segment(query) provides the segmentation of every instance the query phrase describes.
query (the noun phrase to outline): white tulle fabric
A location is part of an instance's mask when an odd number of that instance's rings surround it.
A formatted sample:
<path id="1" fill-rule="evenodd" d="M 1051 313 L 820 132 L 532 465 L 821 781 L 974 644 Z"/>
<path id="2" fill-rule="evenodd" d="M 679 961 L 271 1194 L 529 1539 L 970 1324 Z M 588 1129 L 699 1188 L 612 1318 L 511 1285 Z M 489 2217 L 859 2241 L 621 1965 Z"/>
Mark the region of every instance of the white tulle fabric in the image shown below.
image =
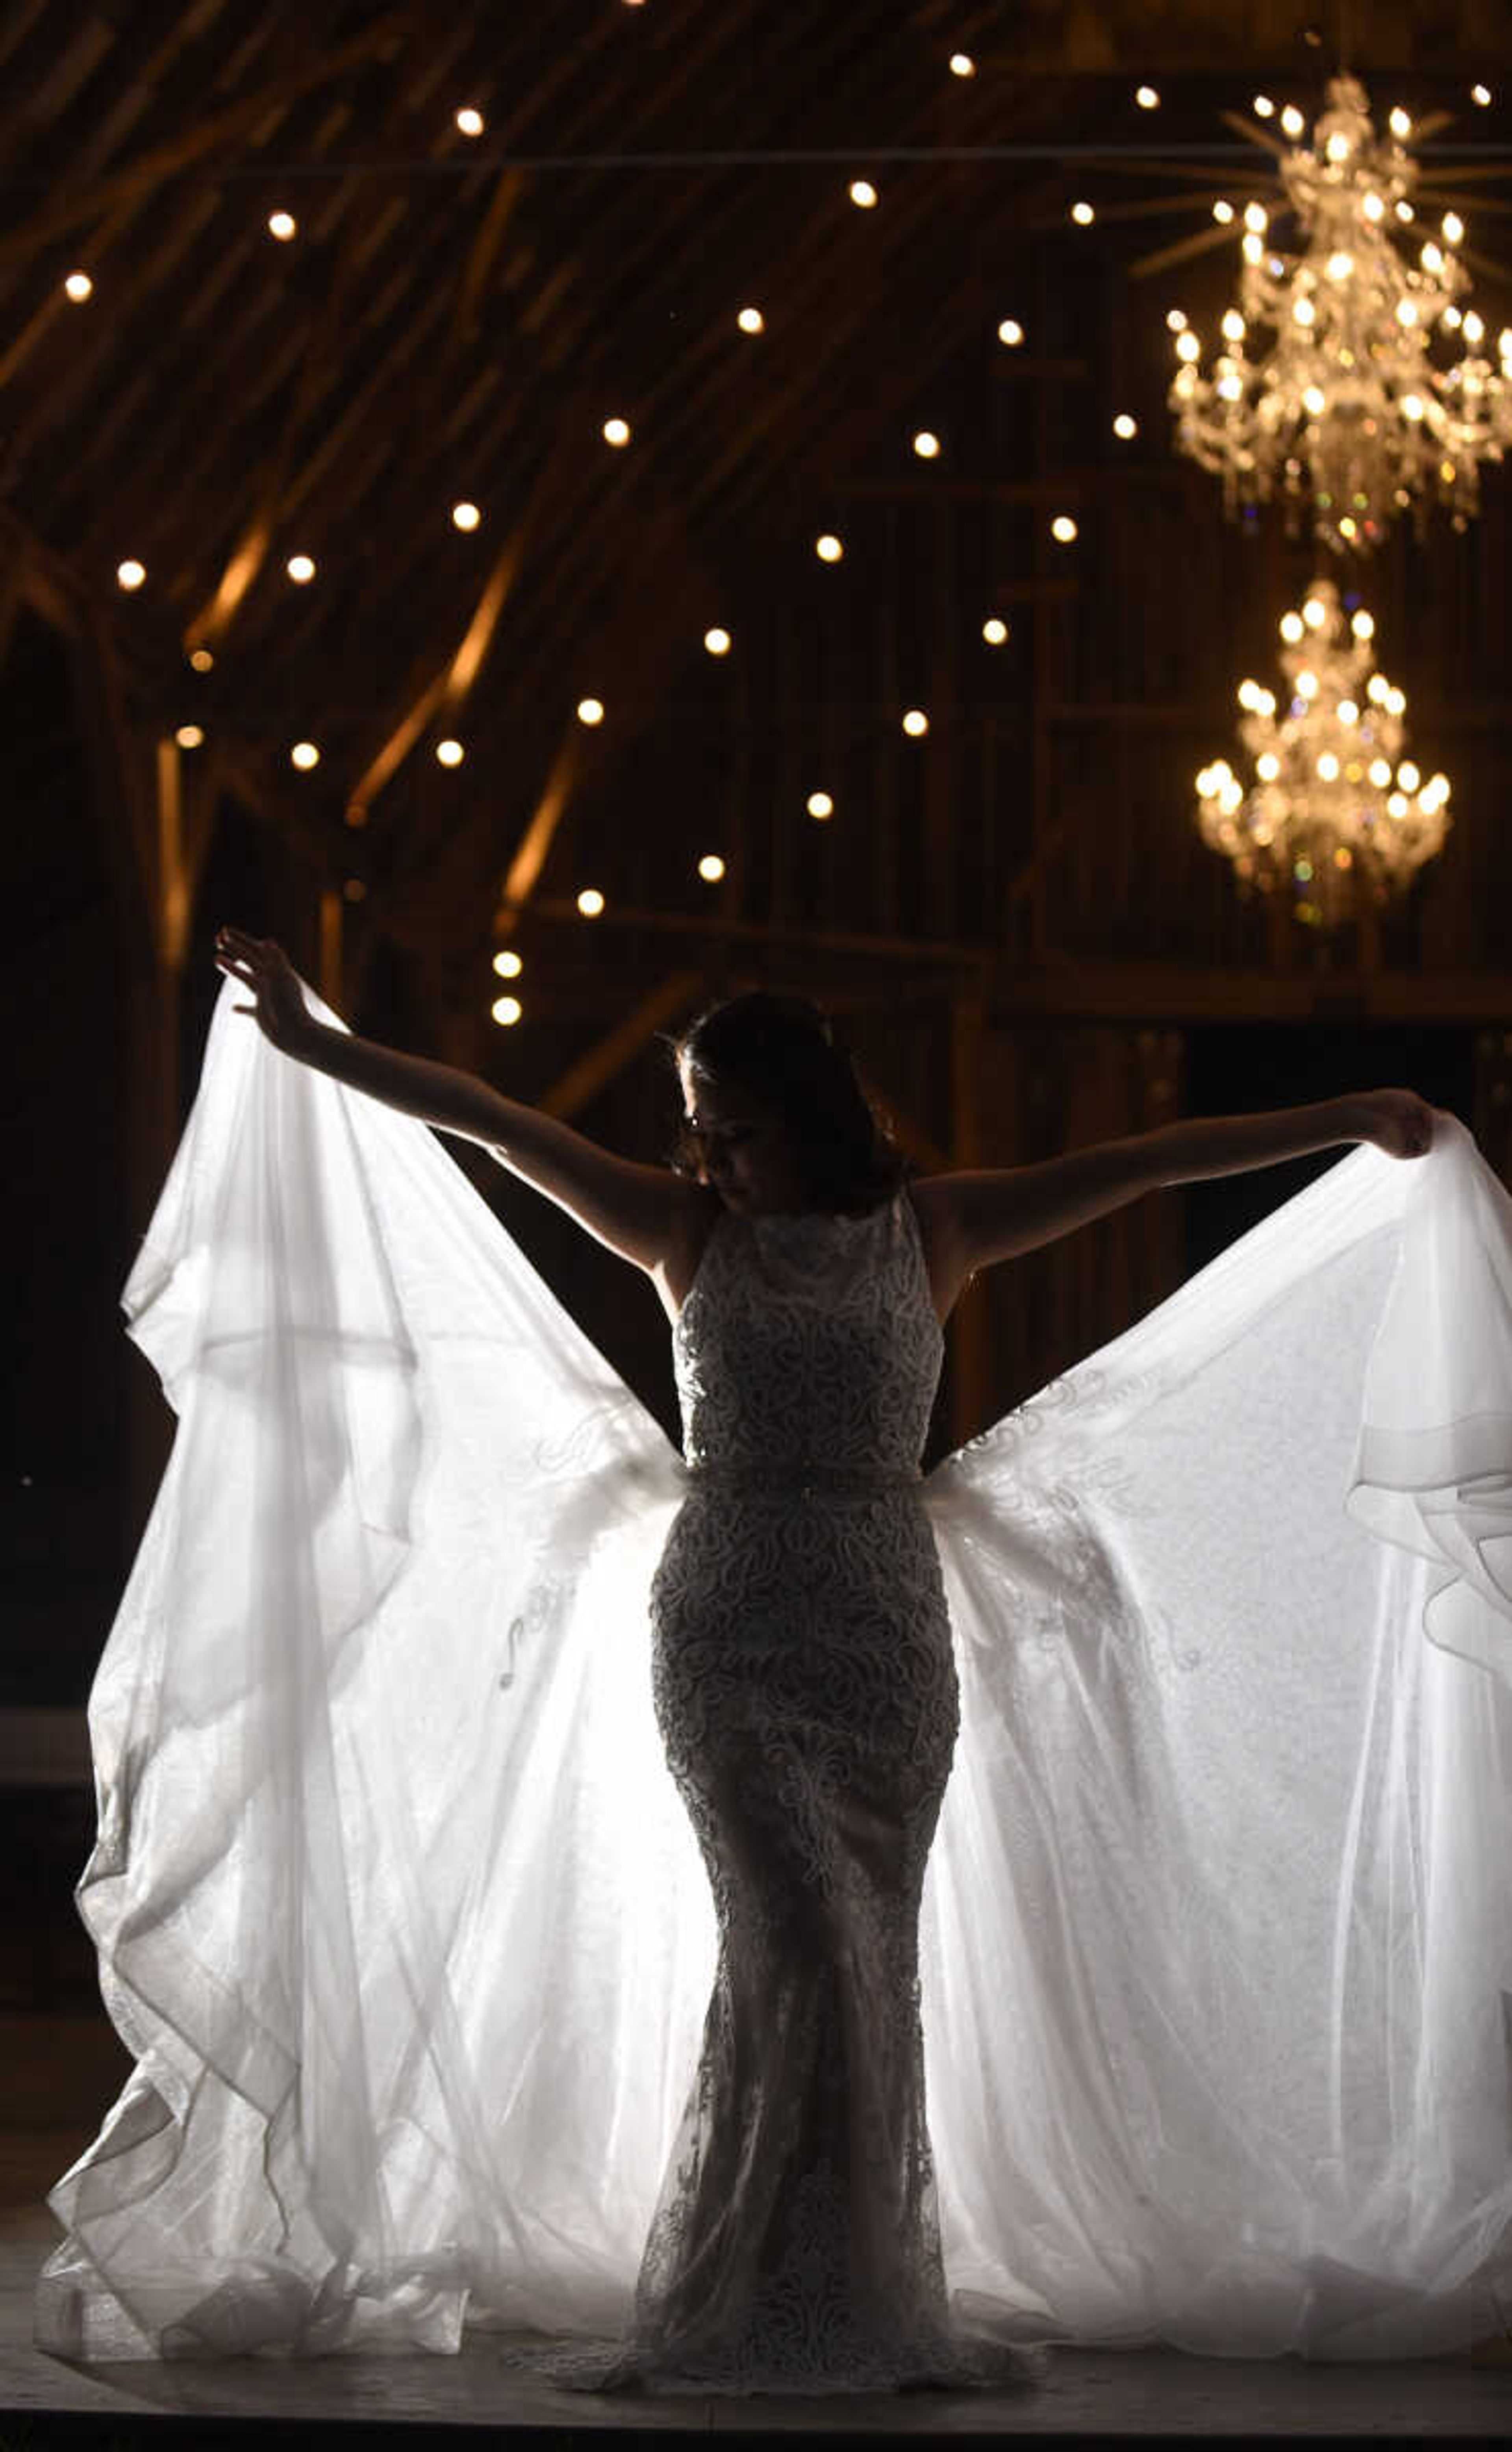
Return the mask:
<path id="1" fill-rule="evenodd" d="M 710 1888 L 653 1712 L 648 1589 L 688 1480 L 658 1429 L 567 1317 L 430 1133 L 268 1050 L 226 987 L 196 1105 L 125 1298 L 130 1325 L 180 1417 L 172 1456 L 90 1702 L 101 1832 L 79 1891 L 110 2013 L 138 2066 L 97 2140 L 51 2196 L 68 2234 L 38 2285 L 38 2338 L 83 2358 L 457 2347 L 464 2323 L 580 2336 L 623 2333 L 696 2068 L 716 1961 Z M 1445 1117 L 1424 1161 L 1352 1154 L 1131 1332 L 942 1465 L 924 1485 L 952 1626 L 962 1723 L 924 1887 L 920 1947 L 929 2129 L 952 2309 L 1032 2339 L 1347 2358 L 1434 2353 L 1500 2330 L 1512 2311 L 1512 1208 L 1462 1129 Z"/>

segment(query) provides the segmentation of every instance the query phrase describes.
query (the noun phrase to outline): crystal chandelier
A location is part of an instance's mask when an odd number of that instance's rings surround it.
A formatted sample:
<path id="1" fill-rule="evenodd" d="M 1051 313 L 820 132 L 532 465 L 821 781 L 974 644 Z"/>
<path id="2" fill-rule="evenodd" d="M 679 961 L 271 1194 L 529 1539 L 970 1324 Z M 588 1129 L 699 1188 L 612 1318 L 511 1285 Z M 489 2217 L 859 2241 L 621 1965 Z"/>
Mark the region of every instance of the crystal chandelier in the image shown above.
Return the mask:
<path id="1" fill-rule="evenodd" d="M 1446 209 L 1431 236 L 1417 216 L 1426 191 L 1405 141 L 1413 130 L 1404 110 L 1390 112 L 1387 136 L 1376 135 L 1364 88 L 1350 75 L 1332 79 L 1311 140 L 1279 149 L 1279 174 L 1303 249 L 1291 255 L 1275 247 L 1267 205 L 1254 199 L 1244 207 L 1240 301 L 1222 316 L 1220 349 L 1205 375 L 1200 338 L 1178 309 L 1168 318 L 1180 362 L 1169 392 L 1181 448 L 1223 480 L 1227 504 L 1311 497 L 1316 535 L 1338 552 L 1373 547 L 1398 513 L 1411 509 L 1420 531 L 1435 500 L 1461 528 L 1478 507 L 1480 463 L 1499 460 L 1512 434 L 1512 329 L 1502 330 L 1493 366 L 1482 317 L 1461 306 L 1469 282 L 1456 251 L 1465 232 L 1459 214 Z M 1302 137 L 1306 123 L 1291 109 L 1282 118 L 1288 136 Z M 1213 209 L 1221 225 L 1240 218 L 1223 199 Z"/>
<path id="2" fill-rule="evenodd" d="M 1363 899 L 1382 903 L 1441 849 L 1448 824 L 1449 781 L 1440 773 L 1424 783 L 1416 765 L 1402 758 L 1405 694 L 1373 667 L 1373 619 L 1363 609 L 1346 618 L 1334 583 L 1319 579 L 1301 606 L 1281 618 L 1282 698 L 1248 678 L 1239 685 L 1240 737 L 1252 763 L 1253 781 L 1247 783 L 1220 758 L 1196 777 L 1199 824 L 1205 841 L 1230 860 L 1244 890 L 1290 894 L 1295 917 L 1306 925 L 1327 927 L 1356 912 Z"/>

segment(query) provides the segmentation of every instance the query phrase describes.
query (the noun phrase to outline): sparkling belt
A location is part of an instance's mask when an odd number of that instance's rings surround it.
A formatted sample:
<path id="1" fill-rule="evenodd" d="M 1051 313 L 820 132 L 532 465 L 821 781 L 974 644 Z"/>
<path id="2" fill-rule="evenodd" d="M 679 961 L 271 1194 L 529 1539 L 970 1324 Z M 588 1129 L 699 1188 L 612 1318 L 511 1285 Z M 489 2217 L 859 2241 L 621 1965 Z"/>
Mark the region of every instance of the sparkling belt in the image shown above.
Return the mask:
<path id="1" fill-rule="evenodd" d="M 686 1467 L 690 1484 L 739 1493 L 763 1493 L 791 1498 L 844 1496 L 866 1498 L 901 1491 L 918 1491 L 922 1477 L 918 1467 L 849 1466 L 821 1460 L 801 1460 L 767 1463 L 702 1462 Z"/>

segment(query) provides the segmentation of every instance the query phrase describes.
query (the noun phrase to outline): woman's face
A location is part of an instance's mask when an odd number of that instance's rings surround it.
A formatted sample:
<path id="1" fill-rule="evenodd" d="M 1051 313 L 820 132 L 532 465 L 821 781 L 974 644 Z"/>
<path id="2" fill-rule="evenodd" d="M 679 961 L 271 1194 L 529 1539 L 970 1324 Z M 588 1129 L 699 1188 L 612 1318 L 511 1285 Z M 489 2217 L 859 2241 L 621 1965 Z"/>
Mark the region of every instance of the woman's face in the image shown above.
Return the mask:
<path id="1" fill-rule="evenodd" d="M 797 1212 L 809 1206 L 801 1169 L 779 1111 L 736 1087 L 724 1087 L 694 1074 L 685 1065 L 679 1068 L 686 1124 L 700 1137 L 703 1161 L 699 1176 L 728 1207 L 747 1215 Z"/>

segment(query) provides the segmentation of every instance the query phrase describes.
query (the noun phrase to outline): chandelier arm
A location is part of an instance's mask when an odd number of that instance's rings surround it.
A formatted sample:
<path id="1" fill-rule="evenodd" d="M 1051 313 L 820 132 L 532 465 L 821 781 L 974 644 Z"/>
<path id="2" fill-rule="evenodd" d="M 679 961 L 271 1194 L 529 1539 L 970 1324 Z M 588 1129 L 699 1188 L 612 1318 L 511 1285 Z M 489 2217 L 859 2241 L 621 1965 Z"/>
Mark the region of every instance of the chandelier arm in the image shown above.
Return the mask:
<path id="1" fill-rule="evenodd" d="M 1186 262 L 1231 242 L 1231 230 L 1220 227 L 1211 229 L 1205 228 L 1153 253 L 1136 260 L 1128 267 L 1132 278 L 1146 278 L 1175 264 Z"/>
<path id="2" fill-rule="evenodd" d="M 1277 138 L 1252 125 L 1234 112 L 1224 110 L 1219 114 L 1224 123 L 1278 162 L 1284 159 L 1288 148 Z"/>

